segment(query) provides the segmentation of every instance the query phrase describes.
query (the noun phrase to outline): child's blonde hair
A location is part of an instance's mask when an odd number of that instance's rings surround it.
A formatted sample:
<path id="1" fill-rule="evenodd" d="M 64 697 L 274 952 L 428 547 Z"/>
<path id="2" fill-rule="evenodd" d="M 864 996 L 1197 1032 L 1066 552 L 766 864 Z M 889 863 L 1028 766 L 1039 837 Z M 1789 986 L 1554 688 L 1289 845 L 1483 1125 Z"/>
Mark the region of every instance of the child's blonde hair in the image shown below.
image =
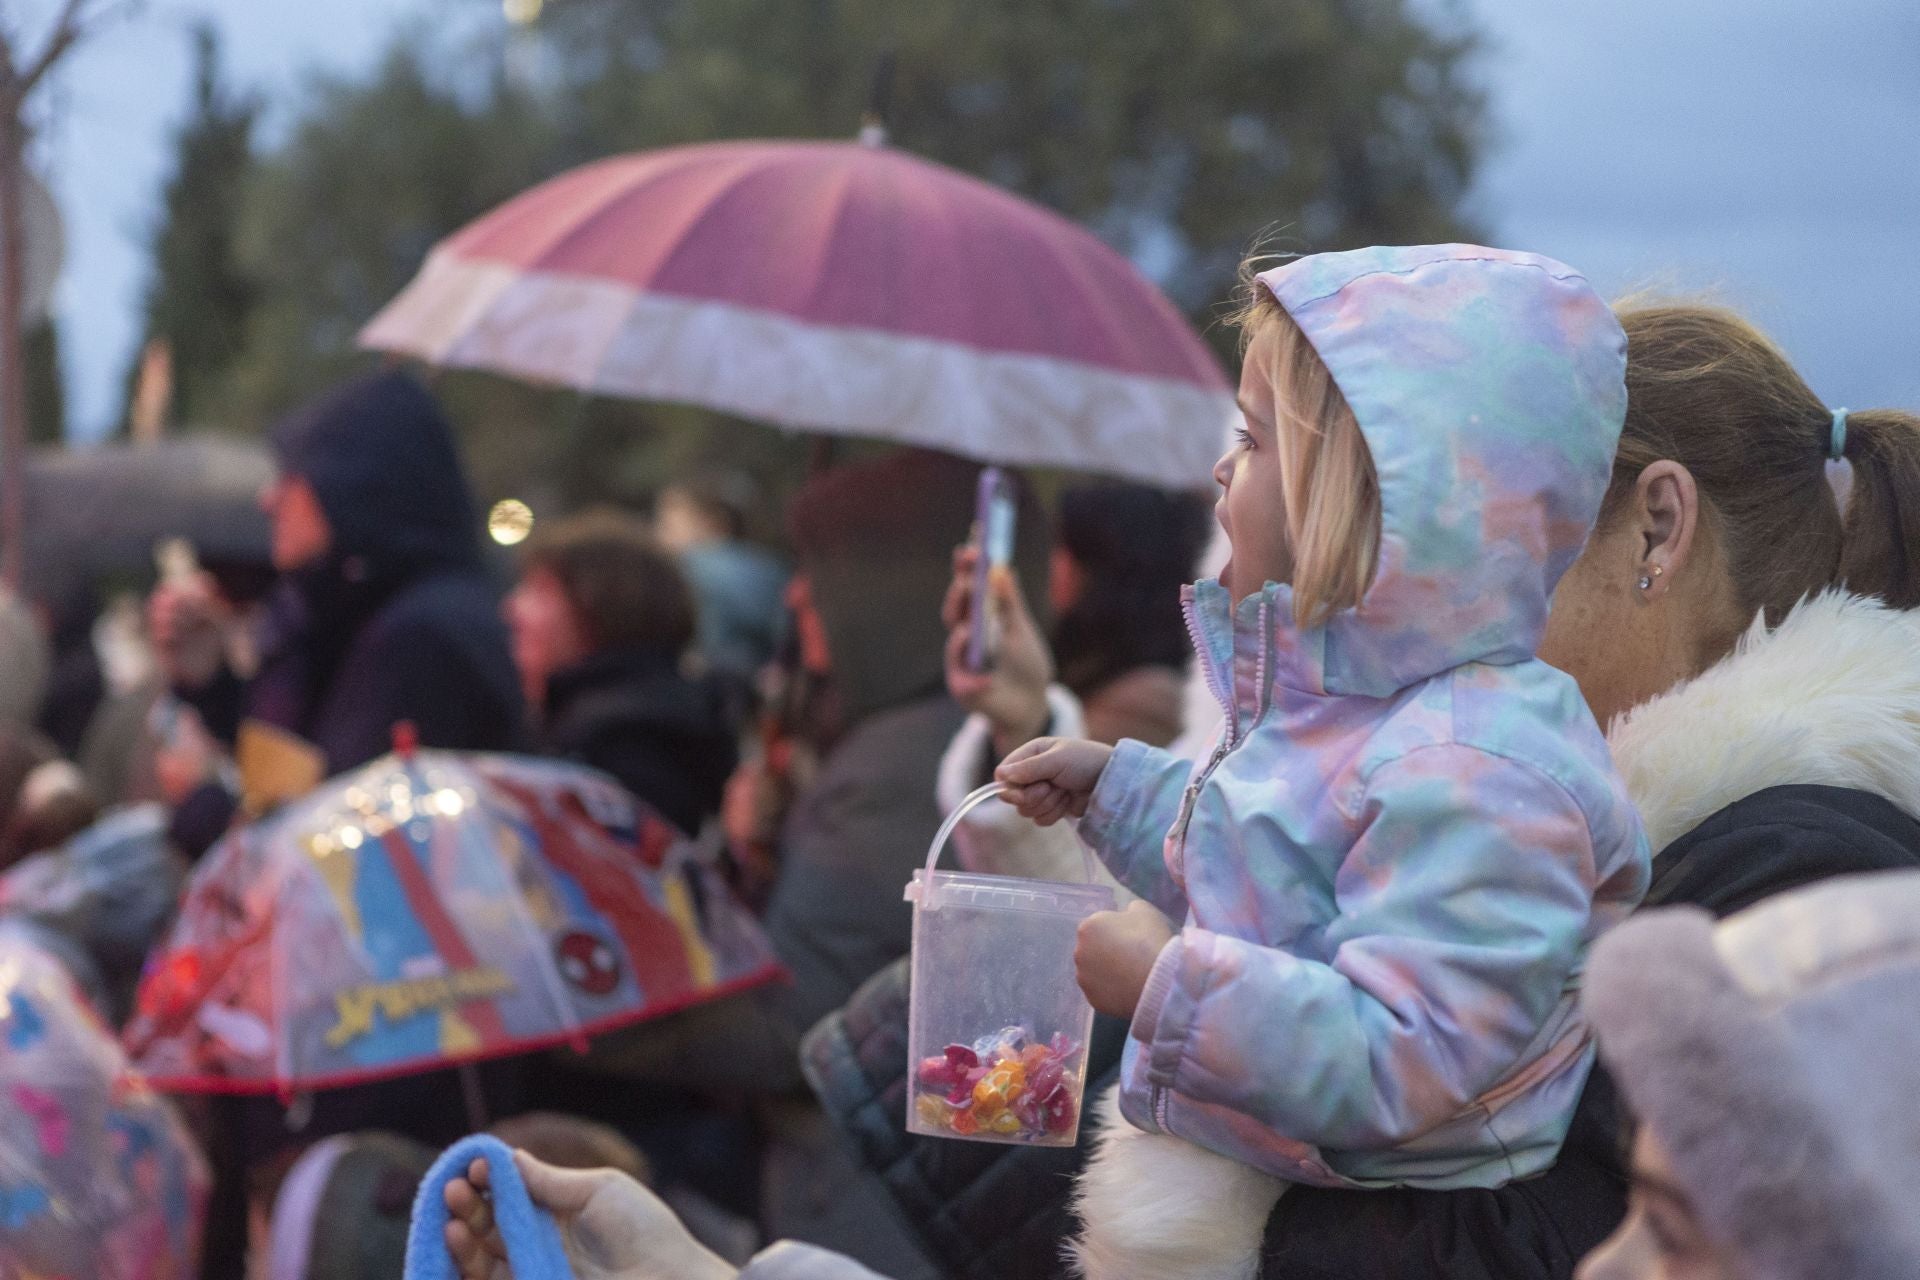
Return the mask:
<path id="1" fill-rule="evenodd" d="M 1250 259 L 1242 266 L 1241 304 L 1228 321 L 1239 330 L 1243 355 L 1260 332 L 1274 325 L 1276 338 L 1267 375 L 1275 393 L 1276 431 L 1290 549 L 1295 624 L 1304 628 L 1322 623 L 1333 614 L 1358 605 L 1371 584 L 1377 566 L 1382 506 L 1373 460 L 1355 416 L 1326 365 L 1294 320 L 1255 276 L 1258 259 Z"/>

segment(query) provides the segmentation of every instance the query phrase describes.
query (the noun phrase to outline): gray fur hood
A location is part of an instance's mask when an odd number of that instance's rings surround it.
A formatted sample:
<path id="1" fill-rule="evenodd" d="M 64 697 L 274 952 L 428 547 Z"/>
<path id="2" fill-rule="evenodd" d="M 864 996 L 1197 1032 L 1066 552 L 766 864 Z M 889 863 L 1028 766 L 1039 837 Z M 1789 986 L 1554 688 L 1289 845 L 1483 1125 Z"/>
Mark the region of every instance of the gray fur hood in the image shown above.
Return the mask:
<path id="1" fill-rule="evenodd" d="M 1895 1280 L 1920 1275 L 1920 1221 L 1912 1191 L 1920 1175 L 1920 991 L 1920 871 L 1837 878 L 1769 900 L 1716 925 L 1706 913 L 1690 907 L 1648 911 L 1601 939 L 1590 962 L 1584 999 L 1605 1059 L 1637 1115 L 1658 1136 L 1707 1233 L 1732 1250 L 1749 1280 Z"/>

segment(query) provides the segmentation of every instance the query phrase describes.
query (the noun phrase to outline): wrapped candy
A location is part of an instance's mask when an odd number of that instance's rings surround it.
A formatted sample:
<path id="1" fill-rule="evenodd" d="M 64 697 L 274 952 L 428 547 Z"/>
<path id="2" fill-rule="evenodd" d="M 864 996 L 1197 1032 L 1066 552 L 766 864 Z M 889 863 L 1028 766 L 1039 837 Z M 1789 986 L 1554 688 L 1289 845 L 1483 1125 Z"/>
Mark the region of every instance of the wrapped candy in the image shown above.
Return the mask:
<path id="1" fill-rule="evenodd" d="M 991 1140 L 1057 1145 L 1072 1138 L 1078 1123 L 1082 1081 L 1081 1044 L 1061 1034 L 1042 1041 L 1022 1027 L 1007 1027 L 967 1044 L 952 1043 L 940 1054 L 923 1058 L 914 1072 L 914 1117 L 928 1130 Z"/>

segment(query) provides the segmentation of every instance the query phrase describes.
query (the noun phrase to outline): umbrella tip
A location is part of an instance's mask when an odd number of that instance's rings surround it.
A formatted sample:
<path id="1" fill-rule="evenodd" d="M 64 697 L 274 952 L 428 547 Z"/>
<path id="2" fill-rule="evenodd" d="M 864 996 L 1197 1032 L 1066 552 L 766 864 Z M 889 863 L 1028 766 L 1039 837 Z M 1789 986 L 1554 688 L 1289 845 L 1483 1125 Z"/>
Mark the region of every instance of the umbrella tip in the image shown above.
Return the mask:
<path id="1" fill-rule="evenodd" d="M 403 720 L 395 723 L 392 730 L 392 742 L 394 754 L 404 761 L 411 761 L 417 753 L 419 742 L 418 730 L 413 721 Z"/>
<path id="2" fill-rule="evenodd" d="M 885 147 L 889 140 L 886 122 L 890 110 L 895 74 L 895 53 L 891 50 L 884 50 L 877 59 L 866 109 L 863 114 L 858 138 L 861 145 L 874 148 Z"/>

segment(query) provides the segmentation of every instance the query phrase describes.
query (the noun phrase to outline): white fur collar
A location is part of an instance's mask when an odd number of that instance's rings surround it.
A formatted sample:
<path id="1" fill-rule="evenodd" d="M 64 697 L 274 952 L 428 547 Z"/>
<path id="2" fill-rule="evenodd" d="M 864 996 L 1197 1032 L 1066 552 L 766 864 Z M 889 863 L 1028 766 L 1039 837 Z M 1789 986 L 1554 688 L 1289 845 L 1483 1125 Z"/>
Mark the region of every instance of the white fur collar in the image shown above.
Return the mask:
<path id="1" fill-rule="evenodd" d="M 1920 818 L 1920 613 L 1892 610 L 1875 601 L 1836 592 L 1809 599 L 1770 632 L 1757 622 L 1730 656 L 1706 672 L 1619 718 L 1608 732 L 1614 760 L 1644 821 L 1653 850 L 1659 851 L 1729 804 L 1768 787 L 1795 783 L 1828 785 L 1872 792 Z"/>

